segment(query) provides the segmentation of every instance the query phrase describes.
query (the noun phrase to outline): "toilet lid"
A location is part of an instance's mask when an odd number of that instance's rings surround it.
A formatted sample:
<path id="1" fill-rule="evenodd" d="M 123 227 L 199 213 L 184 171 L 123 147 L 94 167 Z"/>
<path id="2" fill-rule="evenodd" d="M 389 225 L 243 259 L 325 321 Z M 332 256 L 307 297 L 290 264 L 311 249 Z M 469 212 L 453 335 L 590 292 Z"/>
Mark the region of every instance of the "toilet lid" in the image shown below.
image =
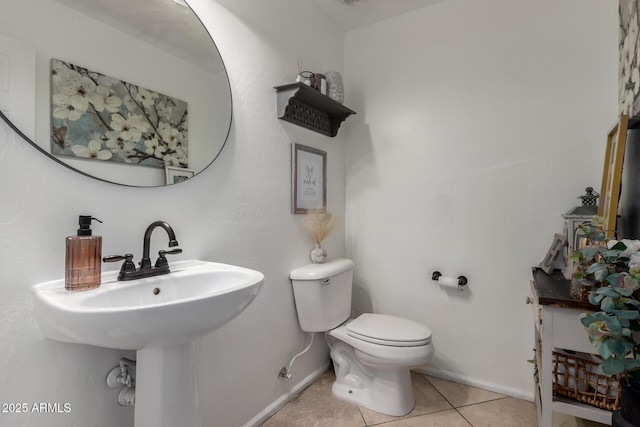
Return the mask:
<path id="1" fill-rule="evenodd" d="M 408 319 L 389 315 L 375 314 L 365 313 L 346 325 L 347 332 L 352 337 L 376 344 L 392 346 L 419 346 L 428 344 L 431 340 L 431 332 L 428 328 L 421 324 Z"/>

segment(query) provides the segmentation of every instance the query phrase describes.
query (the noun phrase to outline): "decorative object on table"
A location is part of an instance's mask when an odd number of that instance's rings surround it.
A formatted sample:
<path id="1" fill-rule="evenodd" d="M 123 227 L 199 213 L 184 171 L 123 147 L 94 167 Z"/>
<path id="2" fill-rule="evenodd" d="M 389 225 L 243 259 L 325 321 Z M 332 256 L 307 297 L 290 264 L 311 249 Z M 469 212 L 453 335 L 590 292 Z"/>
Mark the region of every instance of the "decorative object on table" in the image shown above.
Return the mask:
<path id="1" fill-rule="evenodd" d="M 178 99 L 57 59 L 51 59 L 51 154 L 109 162 L 115 162 L 162 168 L 166 166 L 188 167 L 188 104 Z"/>
<path id="2" fill-rule="evenodd" d="M 565 260 L 564 256 L 563 249 L 566 243 L 566 237 L 560 234 L 555 234 L 554 239 L 546 255 L 543 260 L 539 265 L 539 266 L 545 273 L 550 274 L 553 269 L 562 269 L 565 265 Z"/>
<path id="3" fill-rule="evenodd" d="M 333 230 L 337 222 L 337 217 L 330 213 L 317 209 L 310 209 L 307 216 L 304 221 L 304 226 L 314 240 L 316 246 L 310 253 L 311 262 L 321 264 L 326 262 L 327 258 L 327 251 L 321 247 L 321 243 Z"/>
<path id="4" fill-rule="evenodd" d="M 313 88 L 317 90 L 325 96 L 327 92 L 327 84 L 325 75 L 320 73 L 316 73 L 309 71 L 301 71 L 298 75 L 296 81 L 304 84 Z"/>
<path id="5" fill-rule="evenodd" d="M 597 207 L 598 203 L 597 202 L 598 197 L 599 199 L 599 194 L 594 192 L 594 189 L 591 187 L 586 187 L 585 190 L 585 194 L 581 196 L 577 197 L 582 200 L 581 204 L 582 206 L 593 207 Z"/>
<path id="6" fill-rule="evenodd" d="M 562 270 L 563 276 L 568 280 L 572 280 L 574 269 L 574 264 L 570 261 L 570 256 L 574 251 L 582 249 L 586 244 L 587 240 L 584 234 L 577 233 L 579 224 L 588 224 L 598 212 L 597 204 L 598 194 L 593 192 L 593 187 L 586 187 L 584 195 L 578 197 L 582 201 L 580 206 L 575 207 L 562 215 L 564 219 L 564 234 L 567 243 L 564 248 L 564 256 L 567 261 L 565 266 Z"/>
<path id="7" fill-rule="evenodd" d="M 596 217 L 592 226 L 584 226 L 580 229 L 589 239 L 590 243 L 578 254 L 581 261 L 581 281 L 591 287 L 588 297 L 590 303 L 599 307 L 600 311 L 593 313 L 583 313 L 580 317 L 580 321 L 587 331 L 591 343 L 597 350 L 602 359 L 601 367 L 604 374 L 619 377 L 622 387 L 622 396 L 631 391 L 627 386 L 640 390 L 640 343 L 637 331 L 640 331 L 640 302 L 637 297 L 640 286 L 640 240 L 620 240 L 606 239 L 601 218 Z M 640 425 L 640 419 L 632 421 L 626 418 L 634 411 L 624 407 L 624 396 L 621 400 L 621 408 L 618 414 L 613 414 L 614 426 Z"/>
<path id="8" fill-rule="evenodd" d="M 166 165 L 165 170 L 166 184 L 169 185 L 174 184 L 185 181 L 194 176 L 195 171 L 183 168 L 167 166 Z"/>
<path id="9" fill-rule="evenodd" d="M 336 101 L 342 104 L 345 99 L 343 82 L 341 74 L 337 71 L 327 71 L 323 74 L 326 76 L 327 92 L 327 96 Z"/>
<path id="10" fill-rule="evenodd" d="M 598 211 L 598 216 L 602 217 L 604 229 L 607 238 L 614 238 L 616 230 L 616 221 L 621 184 L 622 169 L 628 124 L 628 115 L 621 115 L 618 123 L 608 132 L 602 183 L 600 194 L 601 199 Z"/>
<path id="11" fill-rule="evenodd" d="M 314 77 L 315 77 L 314 73 L 310 71 L 300 71 L 298 75 L 296 81 L 304 84 L 308 86 L 312 86 L 312 82 L 314 81 Z"/>
<path id="12" fill-rule="evenodd" d="M 327 91 L 327 86 L 326 77 L 324 74 L 318 73 L 314 73 L 314 78 L 312 82 L 311 87 L 312 87 L 317 90 L 324 95 L 326 95 Z"/>
<path id="13" fill-rule="evenodd" d="M 308 213 L 309 210 L 319 210 L 323 213 L 326 209 L 326 177 L 327 165 L 326 158 L 327 152 L 295 143 L 292 146 L 292 213 Z"/>

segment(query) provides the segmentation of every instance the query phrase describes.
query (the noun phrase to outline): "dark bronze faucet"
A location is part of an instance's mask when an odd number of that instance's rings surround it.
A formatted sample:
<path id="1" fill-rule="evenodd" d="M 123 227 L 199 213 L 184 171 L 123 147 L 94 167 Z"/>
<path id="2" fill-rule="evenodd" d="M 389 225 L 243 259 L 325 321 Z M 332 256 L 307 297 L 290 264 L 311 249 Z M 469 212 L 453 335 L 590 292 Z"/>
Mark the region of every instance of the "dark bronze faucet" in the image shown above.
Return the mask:
<path id="1" fill-rule="evenodd" d="M 183 251 L 178 248 L 170 250 L 160 250 L 158 258 L 153 266 L 151 265 L 150 252 L 150 246 L 151 236 L 153 232 L 157 227 L 161 227 L 167 232 L 169 239 L 168 247 L 174 247 L 178 246 L 173 229 L 166 221 L 155 221 L 147 227 L 144 235 L 143 244 L 143 253 L 139 268 L 137 268 L 133 262 L 133 255 L 131 254 L 108 256 L 103 258 L 103 262 L 114 262 L 123 260 L 125 261 L 122 266 L 118 276 L 118 280 L 123 281 L 166 274 L 170 273 L 169 265 L 165 255 L 172 254 L 178 254 Z"/>

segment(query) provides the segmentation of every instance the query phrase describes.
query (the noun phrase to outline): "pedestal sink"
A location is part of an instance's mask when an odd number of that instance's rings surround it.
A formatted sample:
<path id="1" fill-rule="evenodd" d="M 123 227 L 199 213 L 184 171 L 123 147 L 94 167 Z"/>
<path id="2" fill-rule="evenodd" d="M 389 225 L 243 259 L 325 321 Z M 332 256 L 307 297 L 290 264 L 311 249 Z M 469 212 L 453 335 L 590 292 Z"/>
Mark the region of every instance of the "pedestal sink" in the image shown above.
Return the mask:
<path id="1" fill-rule="evenodd" d="M 195 339 L 225 324 L 246 308 L 259 292 L 264 276 L 261 272 L 230 265 L 194 260 L 171 262 L 171 274 L 122 282 L 116 280 L 117 272 L 103 273 L 101 286 L 95 290 L 70 292 L 65 290 L 63 279 L 35 285 L 32 289 L 35 318 L 44 336 L 58 341 L 137 351 L 135 427 L 199 427 L 201 423 L 197 403 L 197 391 L 195 349 Z"/>

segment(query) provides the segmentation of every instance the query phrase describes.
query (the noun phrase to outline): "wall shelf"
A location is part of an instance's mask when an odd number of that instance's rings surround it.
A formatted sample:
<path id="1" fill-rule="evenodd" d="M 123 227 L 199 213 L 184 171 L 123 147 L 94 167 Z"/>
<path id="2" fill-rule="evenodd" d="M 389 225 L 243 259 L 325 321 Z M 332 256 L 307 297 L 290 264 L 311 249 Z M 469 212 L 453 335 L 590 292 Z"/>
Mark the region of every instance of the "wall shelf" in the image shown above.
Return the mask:
<path id="1" fill-rule="evenodd" d="M 343 121 L 355 112 L 318 91 L 302 83 L 295 83 L 276 87 L 277 97 L 278 118 L 295 124 L 330 137 L 335 137 Z"/>

